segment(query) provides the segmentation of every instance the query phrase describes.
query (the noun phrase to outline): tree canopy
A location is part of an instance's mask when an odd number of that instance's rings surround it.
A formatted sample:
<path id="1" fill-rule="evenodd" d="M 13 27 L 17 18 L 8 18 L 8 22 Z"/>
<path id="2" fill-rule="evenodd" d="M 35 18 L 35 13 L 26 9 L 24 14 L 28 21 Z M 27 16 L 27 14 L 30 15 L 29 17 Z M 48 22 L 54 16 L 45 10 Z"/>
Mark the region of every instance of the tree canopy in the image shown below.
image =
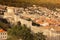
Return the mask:
<path id="1" fill-rule="evenodd" d="M 27 40 L 45 40 L 45 36 L 41 33 L 36 33 L 36 34 L 32 32 L 30 28 L 26 28 L 28 27 L 25 25 L 21 26 L 15 26 L 8 30 L 8 32 L 9 36 L 11 37 L 6 40 L 10 40 L 8 39 L 13 40 L 20 40 L 18 39 Z"/>

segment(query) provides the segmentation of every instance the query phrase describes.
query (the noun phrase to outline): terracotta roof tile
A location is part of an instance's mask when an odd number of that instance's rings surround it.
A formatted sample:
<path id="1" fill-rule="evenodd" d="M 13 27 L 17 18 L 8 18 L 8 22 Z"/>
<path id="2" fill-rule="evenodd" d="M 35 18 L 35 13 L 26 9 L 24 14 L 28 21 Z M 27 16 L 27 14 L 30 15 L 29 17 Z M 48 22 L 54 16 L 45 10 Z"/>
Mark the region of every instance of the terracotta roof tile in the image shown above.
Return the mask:
<path id="1" fill-rule="evenodd" d="M 2 29 L 0 29 L 0 32 L 6 32 Z"/>

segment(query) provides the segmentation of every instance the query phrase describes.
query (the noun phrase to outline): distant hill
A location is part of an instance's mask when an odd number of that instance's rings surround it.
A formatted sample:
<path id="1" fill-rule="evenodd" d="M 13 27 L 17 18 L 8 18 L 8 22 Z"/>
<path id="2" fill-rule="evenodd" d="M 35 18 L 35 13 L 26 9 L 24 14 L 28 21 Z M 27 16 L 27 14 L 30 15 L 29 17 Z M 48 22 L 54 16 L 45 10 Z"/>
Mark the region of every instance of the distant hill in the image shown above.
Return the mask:
<path id="1" fill-rule="evenodd" d="M 60 0 L 0 0 L 0 4 L 11 6 L 15 6 L 18 7 L 22 6 L 25 7 L 26 6 L 30 6 L 34 4 L 42 6 L 50 7 L 54 6 L 52 7 L 60 7 Z"/>

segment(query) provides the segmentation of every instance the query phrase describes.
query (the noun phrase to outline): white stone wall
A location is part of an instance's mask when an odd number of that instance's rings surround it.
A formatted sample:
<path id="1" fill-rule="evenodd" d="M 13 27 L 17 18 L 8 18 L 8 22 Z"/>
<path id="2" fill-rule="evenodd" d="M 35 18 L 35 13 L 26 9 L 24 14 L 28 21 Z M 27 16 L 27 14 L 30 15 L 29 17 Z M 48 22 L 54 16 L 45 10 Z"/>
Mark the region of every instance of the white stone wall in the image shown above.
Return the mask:
<path id="1" fill-rule="evenodd" d="M 0 39 L 7 39 L 7 32 L 0 32 Z"/>
<path id="2" fill-rule="evenodd" d="M 24 24 L 28 26 L 26 27 L 31 27 L 32 26 L 32 22 L 31 21 L 23 20 L 25 19 L 20 19 L 21 24 L 23 25 Z"/>

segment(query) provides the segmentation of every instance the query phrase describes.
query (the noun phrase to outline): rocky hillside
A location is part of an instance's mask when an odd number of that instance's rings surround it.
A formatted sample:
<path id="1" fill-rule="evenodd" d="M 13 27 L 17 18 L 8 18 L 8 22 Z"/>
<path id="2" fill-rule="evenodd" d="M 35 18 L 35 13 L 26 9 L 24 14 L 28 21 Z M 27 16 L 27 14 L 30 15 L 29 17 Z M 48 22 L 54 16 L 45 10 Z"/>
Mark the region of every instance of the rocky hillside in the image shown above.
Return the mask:
<path id="1" fill-rule="evenodd" d="M 4 7 L 0 6 L 0 14 L 1 18 L 6 19 L 9 24 L 11 25 L 15 25 L 19 23 L 21 23 L 21 25 L 25 25 L 23 24 L 27 25 L 27 26 L 32 28 L 32 30 L 33 30 L 36 32 L 41 30 L 53 28 L 57 31 L 60 31 L 59 26 L 60 28 L 60 9 L 56 8 L 55 9 L 54 11 L 49 9 L 48 8 L 34 5 L 33 6 L 24 8 L 22 7 L 18 7 L 20 8 L 15 7 L 3 6 Z M 35 29 L 37 28 L 37 30 L 34 30 Z M 4 20 L 3 22 L 5 23 Z M 1 20 L 0 19 L 0 21 L 1 21 Z M 40 30 L 40 28 L 41 28 L 41 29 Z"/>
<path id="2" fill-rule="evenodd" d="M 5 19 L 8 19 L 6 20 L 12 24 L 13 22 L 13 24 L 22 20 L 24 20 L 30 22 L 37 22 L 35 23 L 39 24 L 43 26 L 46 21 L 46 24 L 49 26 L 60 26 L 60 22 L 59 24 L 60 20 L 60 9 L 56 8 L 55 9 L 54 11 L 49 9 L 48 8 L 34 5 L 33 6 L 24 8 L 22 7 L 18 8 L 16 7 L 7 7 L 9 6 L 5 7 L 5 6 L 2 8 L 1 8 L 0 12 L 1 10 L 0 15 L 1 17 Z M 27 22 L 27 24 L 28 24 L 28 23 Z"/>
<path id="3" fill-rule="evenodd" d="M 29 6 L 25 8 L 23 7 L 14 7 L 4 6 L 0 5 L 0 27 L 4 28 L 2 29 L 7 29 L 9 27 L 13 25 L 18 25 L 16 24 L 21 25 L 19 24 L 24 25 L 25 25 L 30 28 L 31 28 L 32 31 L 36 33 L 39 32 L 43 32 L 44 35 L 47 35 L 48 39 L 46 40 L 50 39 L 48 40 L 55 40 L 55 38 L 56 36 L 56 40 L 58 39 L 59 40 L 60 40 L 59 38 L 60 36 L 60 9 L 58 8 L 54 8 L 54 10 L 51 10 L 45 7 L 43 7 L 35 5 L 29 7 Z"/>

